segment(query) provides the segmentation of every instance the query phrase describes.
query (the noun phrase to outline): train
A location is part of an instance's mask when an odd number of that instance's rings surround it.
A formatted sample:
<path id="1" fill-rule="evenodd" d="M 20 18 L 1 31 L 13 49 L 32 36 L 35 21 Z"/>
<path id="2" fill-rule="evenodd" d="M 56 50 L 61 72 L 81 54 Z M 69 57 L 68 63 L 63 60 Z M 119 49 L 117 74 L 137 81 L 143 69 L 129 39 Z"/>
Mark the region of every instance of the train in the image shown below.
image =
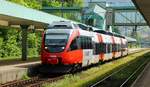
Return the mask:
<path id="1" fill-rule="evenodd" d="M 124 36 L 114 33 L 107 31 L 106 31 L 85 25 L 86 24 L 75 23 L 68 21 L 56 21 L 51 24 L 48 27 L 45 31 L 42 36 L 41 56 L 41 62 L 43 67 L 41 69 L 42 72 L 49 72 L 53 73 L 58 72 L 69 72 L 74 71 L 81 68 L 89 66 L 93 64 L 97 64 L 97 63 L 106 61 L 110 60 L 124 56 L 128 55 L 128 48 L 127 44 L 128 44 L 127 40 Z"/>

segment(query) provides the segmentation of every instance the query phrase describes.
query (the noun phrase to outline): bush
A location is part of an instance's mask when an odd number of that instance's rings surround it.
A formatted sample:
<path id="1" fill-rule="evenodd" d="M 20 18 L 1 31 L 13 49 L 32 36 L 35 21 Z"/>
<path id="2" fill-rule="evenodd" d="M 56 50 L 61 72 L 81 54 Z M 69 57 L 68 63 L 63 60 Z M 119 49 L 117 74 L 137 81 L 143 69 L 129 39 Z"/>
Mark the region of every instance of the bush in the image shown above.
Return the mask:
<path id="1" fill-rule="evenodd" d="M 7 29 L 0 28 L 0 58 L 9 57 L 20 57 L 21 55 L 22 50 L 21 43 L 21 30 L 19 30 L 12 28 L 7 28 L 9 29 L 5 28 Z M 41 43 L 41 33 L 38 32 L 34 33 L 28 32 L 28 37 L 27 39 L 28 43 L 27 47 L 28 45 L 28 56 L 32 57 L 40 55 L 39 54 L 40 49 L 41 45 L 40 47 Z"/>

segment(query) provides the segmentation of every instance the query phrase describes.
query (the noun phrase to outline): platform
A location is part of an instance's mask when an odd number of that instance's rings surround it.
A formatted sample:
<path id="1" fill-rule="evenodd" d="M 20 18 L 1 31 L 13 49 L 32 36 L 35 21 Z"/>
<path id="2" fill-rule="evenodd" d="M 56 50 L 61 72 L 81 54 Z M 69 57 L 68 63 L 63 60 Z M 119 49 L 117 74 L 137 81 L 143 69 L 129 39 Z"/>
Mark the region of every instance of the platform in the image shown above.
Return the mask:
<path id="1" fill-rule="evenodd" d="M 131 87 L 150 87 L 150 62 L 149 62 L 141 73 L 138 77 L 134 82 Z"/>
<path id="2" fill-rule="evenodd" d="M 1 84 L 12 81 L 22 79 L 23 76 L 27 74 L 30 74 L 32 72 L 33 68 L 34 68 L 40 64 L 40 61 L 36 61 L 38 62 L 33 62 L 20 64 L 10 65 L 0 66 L 0 84 Z"/>

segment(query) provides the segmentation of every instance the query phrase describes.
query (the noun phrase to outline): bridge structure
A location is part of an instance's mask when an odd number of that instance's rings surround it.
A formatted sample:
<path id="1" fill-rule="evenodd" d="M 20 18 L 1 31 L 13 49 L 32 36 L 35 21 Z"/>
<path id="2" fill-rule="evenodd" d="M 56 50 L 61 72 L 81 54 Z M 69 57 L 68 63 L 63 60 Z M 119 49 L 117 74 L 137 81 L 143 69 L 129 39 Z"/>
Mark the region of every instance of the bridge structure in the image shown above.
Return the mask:
<path id="1" fill-rule="evenodd" d="M 120 26 L 147 26 L 147 24 L 145 20 L 138 10 L 133 6 L 126 6 L 122 7 L 107 7 L 108 11 L 108 15 L 110 11 L 110 15 L 107 16 L 112 16 L 112 23 L 109 25 Z"/>

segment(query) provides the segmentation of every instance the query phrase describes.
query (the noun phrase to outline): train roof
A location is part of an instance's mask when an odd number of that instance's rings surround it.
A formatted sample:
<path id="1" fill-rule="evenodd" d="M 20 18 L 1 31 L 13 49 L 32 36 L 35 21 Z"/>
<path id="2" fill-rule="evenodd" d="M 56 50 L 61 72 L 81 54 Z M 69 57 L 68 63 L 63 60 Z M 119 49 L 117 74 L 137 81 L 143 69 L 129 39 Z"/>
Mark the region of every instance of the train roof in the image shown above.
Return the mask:
<path id="1" fill-rule="evenodd" d="M 96 28 L 88 25 L 77 22 L 67 21 L 55 21 L 50 25 L 47 27 L 51 29 L 53 27 L 64 27 L 72 29 L 74 25 L 75 28 L 77 24 L 77 26 L 81 29 L 84 30 L 91 31 L 103 34 L 114 36 L 122 38 L 125 38 L 125 36 L 123 36 L 117 33 L 113 32 L 114 33 L 111 32 Z"/>
<path id="2" fill-rule="evenodd" d="M 122 38 L 124 38 L 126 37 L 114 32 L 114 36 Z"/>
<path id="3" fill-rule="evenodd" d="M 95 30 L 93 31 L 99 33 L 109 35 L 113 36 L 113 33 L 109 32 L 110 31 L 100 30 Z"/>
<path id="4" fill-rule="evenodd" d="M 102 30 L 94 30 L 94 32 L 95 32 L 108 35 L 114 36 L 122 38 L 126 38 L 125 37 L 117 33 L 113 32 L 113 33 L 108 31 Z"/>

